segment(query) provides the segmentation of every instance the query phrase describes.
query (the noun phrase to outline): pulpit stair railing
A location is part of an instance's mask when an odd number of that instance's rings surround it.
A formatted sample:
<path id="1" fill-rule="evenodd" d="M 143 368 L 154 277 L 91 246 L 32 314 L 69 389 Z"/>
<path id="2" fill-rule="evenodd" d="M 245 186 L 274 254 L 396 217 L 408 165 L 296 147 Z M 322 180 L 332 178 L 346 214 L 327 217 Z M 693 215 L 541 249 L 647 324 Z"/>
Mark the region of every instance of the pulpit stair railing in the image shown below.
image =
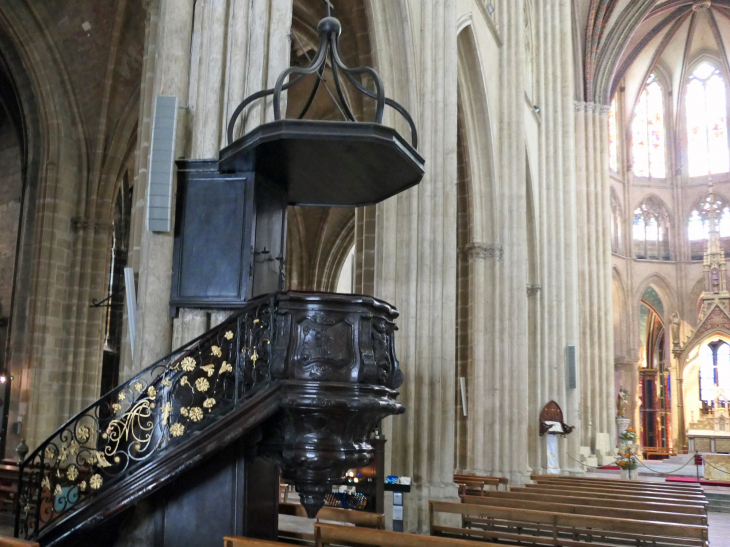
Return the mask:
<path id="1" fill-rule="evenodd" d="M 108 393 L 67 422 L 30 454 L 21 464 L 16 510 L 15 536 L 35 539 L 64 517 L 86 505 L 96 496 L 143 467 L 171 446 L 181 443 L 214 421 L 223 417 L 270 383 L 269 357 L 274 335 L 274 295 L 269 295 L 251 301 L 246 307 L 215 328 L 165 357 Z"/>

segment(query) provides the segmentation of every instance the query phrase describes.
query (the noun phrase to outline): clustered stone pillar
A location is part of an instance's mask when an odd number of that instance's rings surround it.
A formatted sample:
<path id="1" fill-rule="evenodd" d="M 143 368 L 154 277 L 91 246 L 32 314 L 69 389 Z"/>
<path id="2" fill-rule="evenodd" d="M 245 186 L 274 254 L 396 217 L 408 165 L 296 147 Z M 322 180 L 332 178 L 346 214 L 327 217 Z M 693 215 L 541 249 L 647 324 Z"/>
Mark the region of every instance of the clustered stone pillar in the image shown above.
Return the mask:
<path id="1" fill-rule="evenodd" d="M 142 86 L 143 102 L 140 125 L 146 133 L 140 135 L 139 172 L 135 186 L 135 242 L 140 240 L 138 306 L 134 361 L 125 368 L 125 378 L 151 364 L 174 348 L 201 334 L 220 320 L 225 313 L 183 309 L 171 329 L 169 313 L 173 233 L 149 233 L 144 225 L 144 203 L 147 181 L 152 111 L 156 95 L 176 95 L 180 104 L 177 141 L 178 155 L 198 159 L 216 157 L 225 140 L 226 125 L 232 111 L 247 96 L 263 89 L 273 87 L 278 76 L 289 65 L 290 41 L 288 36 L 292 15 L 292 0 L 158 0 L 150 5 L 151 16 L 148 22 L 147 58 L 153 66 Z M 251 106 L 236 131 L 238 136 L 273 118 L 270 99 Z"/>
<path id="2" fill-rule="evenodd" d="M 413 28 L 390 40 L 413 37 L 412 51 L 417 51 L 409 91 L 393 84 L 402 75 L 389 64 L 396 51 L 376 51 L 377 66 L 391 95 L 404 103 L 413 116 L 419 131 L 419 153 L 426 159 L 426 175 L 420 185 L 378 206 L 376 294 L 403 311 L 398 321 L 399 330 L 396 351 L 405 375 L 400 400 L 407 410 L 405 415 L 385 423 L 390 473 L 413 477 L 414 482 L 406 509 L 404 528 L 408 531 L 428 529 L 428 499 L 457 498 L 457 490 L 453 482 L 454 462 L 454 431 L 456 255 L 456 137 L 457 109 L 456 0 L 428 1 L 412 0 L 407 7 Z M 402 17 L 405 6 L 393 2 L 388 6 L 380 4 L 373 10 L 377 17 L 396 9 L 395 17 Z M 376 47 L 386 46 L 387 38 L 379 40 Z M 408 105 L 409 92 L 418 96 Z"/>
<path id="3" fill-rule="evenodd" d="M 575 229 L 577 222 L 576 196 L 575 117 L 573 103 L 574 64 L 564 61 L 573 54 L 571 2 L 567 0 L 535 3 L 536 45 L 536 73 L 539 86 L 537 97 L 541 117 L 538 167 L 541 177 L 537 210 L 544 212 L 538 220 L 540 239 L 537 245 L 541 286 L 538 324 L 542 327 L 539 368 L 530 379 L 530 441 L 535 444 L 530 465 L 536 471 L 546 472 L 545 444 L 539 437 L 538 418 L 543 405 L 554 399 L 562 408 L 567 425 L 576 427 L 576 431 L 559 441 L 559 458 L 562 471 L 581 471 L 576 465 L 581 439 L 580 393 L 590 375 L 578 373 L 576 389 L 567 385 L 566 346 L 576 345 L 576 362 L 586 364 L 586 350 L 579 337 L 579 322 L 578 244 Z"/>
<path id="4" fill-rule="evenodd" d="M 614 395 L 613 331 L 610 223 L 610 192 L 608 158 L 608 107 L 590 103 L 576 103 L 576 142 L 580 148 L 577 153 L 578 239 L 579 261 L 580 345 L 582 352 L 580 375 L 585 379 L 581 397 L 583 438 L 595 444 L 595 433 L 608 433 L 611 439 L 615 439 L 614 404 Z"/>
<path id="5" fill-rule="evenodd" d="M 528 459 L 528 352 L 526 340 L 528 334 L 527 257 L 527 194 L 524 131 L 524 74 L 521 68 L 524 54 L 524 22 L 522 4 L 503 0 L 496 5 L 495 15 L 504 43 L 500 50 L 499 67 L 493 70 L 501 74 L 493 125 L 496 130 L 494 201 L 486 214 L 494 217 L 493 240 L 471 246 L 474 292 L 480 299 L 475 306 L 474 326 L 473 385 L 469 392 L 469 436 L 467 461 L 472 471 L 506 477 L 514 484 L 524 483 L 529 476 Z"/>

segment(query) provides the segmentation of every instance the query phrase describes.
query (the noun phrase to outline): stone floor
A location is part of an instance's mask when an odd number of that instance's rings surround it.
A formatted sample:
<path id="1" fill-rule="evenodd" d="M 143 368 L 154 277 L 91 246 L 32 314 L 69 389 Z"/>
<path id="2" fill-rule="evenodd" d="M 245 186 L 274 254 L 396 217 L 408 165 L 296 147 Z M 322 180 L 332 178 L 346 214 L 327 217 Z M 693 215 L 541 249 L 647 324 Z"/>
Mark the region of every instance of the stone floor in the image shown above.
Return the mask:
<path id="1" fill-rule="evenodd" d="M 710 547 L 730 547 L 730 513 L 717 513 L 711 512 L 708 514 L 709 534 L 709 543 Z"/>

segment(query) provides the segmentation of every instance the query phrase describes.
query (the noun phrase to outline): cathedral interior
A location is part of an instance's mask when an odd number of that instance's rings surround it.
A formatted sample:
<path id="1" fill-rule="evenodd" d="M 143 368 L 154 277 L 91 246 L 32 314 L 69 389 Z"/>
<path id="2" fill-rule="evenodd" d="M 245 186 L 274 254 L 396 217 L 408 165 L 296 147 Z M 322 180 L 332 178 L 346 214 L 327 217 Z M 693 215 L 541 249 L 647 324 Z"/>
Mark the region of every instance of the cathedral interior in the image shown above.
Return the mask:
<path id="1" fill-rule="evenodd" d="M 730 165 L 730 0 L 1 0 L 0 5 L 0 387 L 0 532 L 42 545 L 210 545 L 210 537 L 245 536 L 276 540 L 276 521 L 291 494 L 311 518 L 354 475 L 349 470 L 377 468 L 368 482 L 407 476 L 406 504 L 380 491 L 369 500 L 389 530 L 433 534 L 435 503 L 464 501 L 473 477 L 500 479 L 495 488 L 521 488 L 549 475 L 584 478 L 618 463 L 627 445 L 640 463 L 663 465 L 702 453 L 723 459 L 730 451 Z M 200 504 L 220 493 L 208 512 L 228 515 L 197 540 L 190 537 L 207 524 Z"/>

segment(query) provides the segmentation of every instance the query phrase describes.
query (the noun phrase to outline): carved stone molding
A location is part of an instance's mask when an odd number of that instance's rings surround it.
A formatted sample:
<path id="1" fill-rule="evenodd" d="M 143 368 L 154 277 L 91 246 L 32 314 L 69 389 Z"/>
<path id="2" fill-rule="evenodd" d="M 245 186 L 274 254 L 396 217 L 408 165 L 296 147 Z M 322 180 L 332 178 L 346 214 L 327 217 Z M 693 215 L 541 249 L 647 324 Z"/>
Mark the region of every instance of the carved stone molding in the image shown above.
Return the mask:
<path id="1" fill-rule="evenodd" d="M 541 290 L 541 285 L 539 284 L 528 284 L 527 287 L 527 295 L 530 297 L 535 296 L 539 294 Z"/>
<path id="2" fill-rule="evenodd" d="M 472 242 L 462 247 L 461 252 L 470 260 L 481 260 L 492 259 L 501 260 L 503 253 L 503 249 L 501 244 L 492 244 L 477 242 Z"/>

